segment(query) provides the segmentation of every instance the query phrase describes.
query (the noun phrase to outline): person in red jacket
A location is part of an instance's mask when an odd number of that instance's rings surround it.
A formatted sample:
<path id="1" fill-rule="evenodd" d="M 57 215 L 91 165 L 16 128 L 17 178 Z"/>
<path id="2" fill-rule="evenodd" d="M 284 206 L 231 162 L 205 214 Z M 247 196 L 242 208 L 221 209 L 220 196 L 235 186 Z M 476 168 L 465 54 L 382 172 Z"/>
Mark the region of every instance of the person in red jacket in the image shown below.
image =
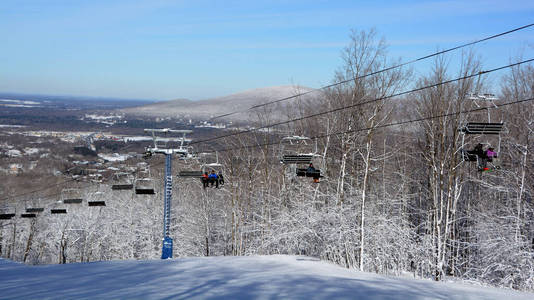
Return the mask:
<path id="1" fill-rule="evenodd" d="M 209 181 L 209 177 L 207 172 L 204 172 L 204 174 L 202 174 L 202 176 L 201 180 L 203 184 L 203 188 L 206 188 L 208 185 Z"/>

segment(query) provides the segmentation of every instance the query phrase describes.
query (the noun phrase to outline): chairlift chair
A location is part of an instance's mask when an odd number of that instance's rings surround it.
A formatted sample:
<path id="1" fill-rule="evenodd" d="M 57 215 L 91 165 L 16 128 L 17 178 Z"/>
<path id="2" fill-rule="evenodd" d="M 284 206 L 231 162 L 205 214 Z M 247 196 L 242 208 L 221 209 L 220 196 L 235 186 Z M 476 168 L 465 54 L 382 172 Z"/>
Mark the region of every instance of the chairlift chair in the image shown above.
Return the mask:
<path id="1" fill-rule="evenodd" d="M 39 200 L 35 200 L 29 200 L 30 204 L 29 206 L 25 200 L 25 212 L 28 213 L 39 213 L 43 212 L 45 208 L 42 205 L 41 207 L 41 202 L 39 198 Z"/>
<path id="2" fill-rule="evenodd" d="M 61 194 L 63 204 L 81 204 L 83 200 L 81 193 L 79 189 L 64 189 Z"/>
<path id="3" fill-rule="evenodd" d="M 19 216 L 22 218 L 35 218 L 36 216 L 36 214 L 34 213 L 23 213 Z"/>
<path id="4" fill-rule="evenodd" d="M 487 136 L 498 135 L 498 144 L 496 153 L 500 154 L 500 134 L 503 128 L 504 124 L 503 122 L 491 122 L 491 116 L 490 112 L 491 106 L 487 106 L 487 122 L 468 122 L 459 129 L 462 134 L 462 149 L 460 150 L 463 161 L 477 162 L 478 170 L 485 171 L 490 169 L 486 167 L 488 162 L 492 164 L 494 169 L 499 168 L 497 161 L 496 163 L 497 157 L 491 157 L 489 160 L 486 156 L 486 151 L 483 150 L 482 143 L 479 143 L 481 149 L 465 150 L 463 148 L 465 135 L 480 135 Z M 476 102 L 477 100 L 488 101 L 494 101 L 499 99 L 494 94 L 486 93 L 482 94 L 476 93 L 466 94 L 466 99 L 473 100 L 476 105 L 480 107 Z M 492 107 L 496 107 L 494 103 Z"/>
<path id="5" fill-rule="evenodd" d="M 102 200 L 105 194 L 104 192 L 98 191 L 93 194 L 89 200 L 88 198 L 88 205 L 89 207 L 93 207 L 106 206 L 106 202 L 103 200 Z"/>
<path id="6" fill-rule="evenodd" d="M 310 138 L 303 136 L 289 136 L 282 138 L 280 143 L 281 163 L 290 166 L 290 174 L 292 173 L 299 177 L 312 177 L 316 183 L 322 177 L 320 169 L 309 170 L 308 166 L 317 158 L 321 156 L 317 154 L 317 144 L 313 142 Z"/>
<path id="7" fill-rule="evenodd" d="M 0 220 L 8 220 L 10 219 L 16 215 L 11 208 L 7 207 L 2 207 L 4 208 L 0 208 Z"/>
<path id="8" fill-rule="evenodd" d="M 129 190 L 133 189 L 133 183 L 131 179 L 131 175 L 129 173 L 123 172 L 117 172 L 119 173 L 115 173 L 113 177 L 112 190 Z"/>
<path id="9" fill-rule="evenodd" d="M 477 162 L 477 164 L 479 171 L 488 171 L 500 168 L 497 157 L 493 157 L 490 159 L 486 157 L 486 151 L 488 150 L 483 150 L 481 142 L 479 144 L 480 149 L 468 150 L 461 149 L 460 152 L 462 156 L 462 160 L 468 162 Z M 473 135 L 499 135 L 498 147 L 496 153 L 500 153 L 500 133 L 502 130 L 504 123 L 491 123 L 469 122 L 462 128 L 459 130 L 463 133 L 462 140 L 462 145 L 464 145 L 464 138 L 466 134 Z M 488 168 L 488 163 L 492 165 Z"/>
<path id="10" fill-rule="evenodd" d="M 25 213 L 21 213 L 20 216 L 22 218 L 34 218 L 38 215 L 36 213 L 44 211 L 44 208 L 34 207 L 32 207 L 28 208 L 26 204 L 26 206 Z"/>
<path id="11" fill-rule="evenodd" d="M 53 214 L 67 214 L 67 209 L 59 206 L 63 202 L 61 201 L 57 201 L 50 210 L 50 213 Z"/>
<path id="12" fill-rule="evenodd" d="M 135 181 L 135 193 L 138 194 L 155 194 L 154 183 L 152 179 L 150 178 L 140 178 Z"/>
<path id="13" fill-rule="evenodd" d="M 201 178 L 203 173 L 202 170 L 202 166 L 200 162 L 198 161 L 198 157 L 191 152 L 193 151 L 190 151 L 188 155 L 180 158 L 184 161 L 185 165 L 182 169 L 182 170 L 178 172 L 177 176 L 183 178 Z"/>
<path id="14" fill-rule="evenodd" d="M 201 169 L 200 177 L 205 189 L 209 185 L 218 187 L 224 185 L 224 167 L 219 161 L 217 152 L 213 153 L 204 153 L 198 154 L 202 162 Z M 217 175 L 217 179 L 209 178 L 206 182 L 202 177 L 202 175 L 207 173 L 209 177 L 209 174 L 214 173 Z M 219 174 L 223 174 L 223 179 L 219 178 Z"/>
<path id="15" fill-rule="evenodd" d="M 15 213 L 1 213 L 0 216 L 0 220 L 8 220 L 15 216 Z"/>
<path id="16" fill-rule="evenodd" d="M 26 208 L 26 213 L 36 213 L 43 212 L 44 210 L 44 208 L 42 207 L 29 207 L 31 208 Z"/>

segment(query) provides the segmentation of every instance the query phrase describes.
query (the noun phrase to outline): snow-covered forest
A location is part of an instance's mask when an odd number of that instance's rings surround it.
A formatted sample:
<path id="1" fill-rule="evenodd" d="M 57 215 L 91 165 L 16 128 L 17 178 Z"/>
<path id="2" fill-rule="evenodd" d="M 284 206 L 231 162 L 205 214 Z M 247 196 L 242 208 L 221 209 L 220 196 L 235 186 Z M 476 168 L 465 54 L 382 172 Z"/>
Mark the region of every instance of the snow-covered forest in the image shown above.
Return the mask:
<path id="1" fill-rule="evenodd" d="M 534 291 L 534 162 L 531 154 L 534 144 L 534 104 L 530 101 L 504 106 L 499 104 L 534 98 L 534 66 L 522 65 L 489 74 L 484 71 L 498 66 L 484 66 L 477 53 L 466 51 L 434 58 L 430 72 L 421 74 L 407 68 L 396 68 L 373 76 L 359 77 L 400 63 L 388 55 L 386 43 L 373 32 L 352 32 L 351 41 L 343 53 L 343 63 L 332 82 L 346 81 L 327 90 L 313 101 L 292 100 L 286 110 L 286 119 L 295 119 L 330 110 L 334 112 L 279 125 L 271 130 L 230 136 L 218 141 L 218 157 L 224 166 L 225 184 L 223 188 L 203 188 L 199 180 L 174 177 L 171 236 L 174 240 L 174 257 L 284 254 L 313 256 L 345 267 L 383 274 L 413 273 L 416 277 L 438 279 L 448 276 L 522 290 Z M 152 175 L 157 181 L 156 195 L 137 195 L 131 191 L 112 190 L 109 185 L 91 186 L 83 189 L 84 199 L 98 198 L 107 202 L 105 207 L 70 206 L 67 215 L 42 214 L 37 218 L 0 223 L 0 253 L 2 257 L 33 264 L 84 262 L 101 260 L 154 259 L 161 255 L 163 204 L 162 156 L 149 160 Z M 318 184 L 310 178 L 292 176 L 287 165 L 280 164 L 279 131 L 316 138 L 320 163 L 316 166 L 324 176 Z M 462 161 L 461 149 L 471 150 L 478 142 L 497 150 L 499 168 L 480 172 L 476 162 Z M 505 122 L 501 135 L 464 135 L 458 130 L 467 122 Z M 270 105 L 253 112 L 258 127 L 280 122 L 269 114 Z M 466 95 L 496 91 L 498 99 L 493 102 L 474 101 Z M 194 163 L 174 159 L 173 172 L 198 167 Z M 422 89 L 390 99 L 386 96 L 417 88 Z M 444 84 L 436 84 L 472 74 L 478 75 Z M 467 112 L 487 105 L 489 109 Z M 521 61 L 511 57 L 510 62 Z"/>

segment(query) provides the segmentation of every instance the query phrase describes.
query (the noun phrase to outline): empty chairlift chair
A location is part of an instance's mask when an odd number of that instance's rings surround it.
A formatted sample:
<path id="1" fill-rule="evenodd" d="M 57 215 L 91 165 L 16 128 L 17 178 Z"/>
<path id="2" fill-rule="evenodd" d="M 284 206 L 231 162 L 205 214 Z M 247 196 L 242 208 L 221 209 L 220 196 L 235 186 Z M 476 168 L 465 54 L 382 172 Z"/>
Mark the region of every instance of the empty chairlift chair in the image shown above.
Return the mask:
<path id="1" fill-rule="evenodd" d="M 44 211 L 44 208 L 42 207 L 29 207 L 31 208 L 26 208 L 26 213 L 39 213 Z"/>
<path id="2" fill-rule="evenodd" d="M 36 217 L 38 213 L 40 213 L 44 211 L 44 207 L 40 207 L 30 206 L 32 207 L 28 207 L 25 209 L 25 213 L 20 214 L 21 218 L 34 218 Z"/>
<path id="3" fill-rule="evenodd" d="M 42 207 L 29 207 L 31 208 L 26 208 L 25 213 L 21 214 L 21 217 L 26 218 L 31 218 L 36 217 L 38 213 L 40 213 L 44 211 L 44 208 Z"/>
<path id="4" fill-rule="evenodd" d="M 154 181 L 150 178 L 140 178 L 136 180 L 135 185 L 135 193 L 138 194 L 155 194 L 154 183 Z"/>
<path id="5" fill-rule="evenodd" d="M 23 213 L 19 216 L 22 218 L 35 218 L 37 215 L 34 213 Z"/>
<path id="6" fill-rule="evenodd" d="M 106 206 L 106 203 L 104 199 L 105 195 L 105 193 L 100 191 L 95 193 L 94 193 L 88 201 L 88 206 L 91 207 L 97 207 Z"/>
<path id="7" fill-rule="evenodd" d="M 67 214 L 67 209 L 63 207 L 62 207 L 58 204 L 62 203 L 62 201 L 59 201 L 50 209 L 50 213 L 53 214 Z"/>
<path id="8" fill-rule="evenodd" d="M 64 189 L 61 194 L 62 198 L 62 202 L 65 204 L 81 204 L 83 200 L 83 198 L 81 195 L 81 191 L 78 189 Z"/>
<path id="9" fill-rule="evenodd" d="M 64 208 L 53 208 L 50 210 L 51 214 L 66 214 L 67 212 L 68 211 Z"/>
<path id="10" fill-rule="evenodd" d="M 8 220 L 14 217 L 15 215 L 15 213 L 10 209 L 6 207 L 7 208 L 0 209 L 0 220 Z"/>
<path id="11" fill-rule="evenodd" d="M 112 186 L 112 190 L 129 190 L 133 189 L 133 184 L 132 179 L 130 174 L 125 172 L 120 172 L 114 174 Z"/>
<path id="12" fill-rule="evenodd" d="M 181 156 L 181 160 L 184 161 L 185 165 L 178 173 L 177 176 L 181 179 L 190 179 L 199 180 L 204 183 L 202 174 L 203 176 L 202 166 L 196 155 L 192 154 L 192 150 L 188 156 Z"/>

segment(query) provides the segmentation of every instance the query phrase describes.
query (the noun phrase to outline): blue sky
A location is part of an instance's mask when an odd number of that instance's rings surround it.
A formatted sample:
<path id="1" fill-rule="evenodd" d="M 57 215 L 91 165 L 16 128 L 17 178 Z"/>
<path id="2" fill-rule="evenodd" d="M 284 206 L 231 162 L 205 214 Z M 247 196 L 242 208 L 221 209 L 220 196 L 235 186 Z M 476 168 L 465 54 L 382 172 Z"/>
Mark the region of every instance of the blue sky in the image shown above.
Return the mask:
<path id="1" fill-rule="evenodd" d="M 154 99 L 203 99 L 260 87 L 294 84 L 317 87 L 331 83 L 334 71 L 341 66 L 340 52 L 348 44 L 350 29 L 366 30 L 373 28 L 388 41 L 390 57 L 410 60 L 449 47 L 481 38 L 534 22 L 534 1 L 334 1 L 295 1 L 283 0 L 263 1 L 170 1 L 163 0 L 117 1 L 1 0 L 0 5 L 0 92 L 10 92 Z M 487 69 L 504 65 L 519 54 L 527 58 L 534 58 L 534 26 L 523 31 L 479 45 L 473 49 L 482 56 Z M 413 65 L 416 74 L 424 74 L 428 69 L 428 63 Z"/>

